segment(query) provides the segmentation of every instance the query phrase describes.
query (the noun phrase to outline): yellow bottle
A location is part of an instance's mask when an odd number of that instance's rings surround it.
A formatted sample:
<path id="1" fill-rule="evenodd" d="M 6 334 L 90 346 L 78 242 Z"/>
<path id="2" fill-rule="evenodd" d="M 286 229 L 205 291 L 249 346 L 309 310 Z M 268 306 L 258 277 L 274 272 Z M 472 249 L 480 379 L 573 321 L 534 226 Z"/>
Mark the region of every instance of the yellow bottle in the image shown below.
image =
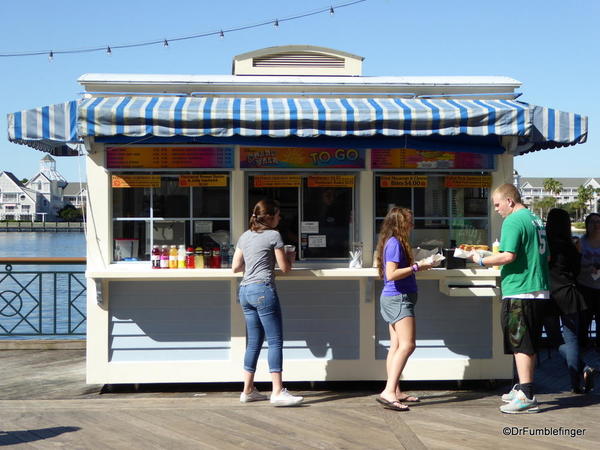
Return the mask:
<path id="1" fill-rule="evenodd" d="M 205 267 L 204 260 L 203 251 L 202 247 L 197 247 L 195 250 L 195 268 L 203 268 Z"/>
<path id="2" fill-rule="evenodd" d="M 176 269 L 178 264 L 178 253 L 176 245 L 172 245 L 170 246 L 169 255 L 169 269 Z"/>
<path id="3" fill-rule="evenodd" d="M 492 246 L 492 253 L 495 254 L 499 253 L 500 251 L 500 244 L 497 238 L 493 243 Z M 497 270 L 501 267 L 497 266 L 492 266 L 493 269 Z"/>

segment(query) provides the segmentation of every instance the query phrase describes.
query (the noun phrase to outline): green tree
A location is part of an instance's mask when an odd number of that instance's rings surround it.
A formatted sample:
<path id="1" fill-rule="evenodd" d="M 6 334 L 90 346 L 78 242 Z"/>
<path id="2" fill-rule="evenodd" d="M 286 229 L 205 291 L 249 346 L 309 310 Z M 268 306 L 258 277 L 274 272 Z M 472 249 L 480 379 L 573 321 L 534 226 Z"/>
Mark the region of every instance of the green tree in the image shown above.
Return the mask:
<path id="1" fill-rule="evenodd" d="M 577 194 L 577 201 L 583 204 L 583 213 L 585 214 L 590 206 L 591 208 L 591 203 L 594 198 L 594 194 L 597 192 L 596 189 L 591 186 L 582 186 L 584 185 L 578 187 Z"/>
<path id="2" fill-rule="evenodd" d="M 23 185 L 25 185 L 29 180 L 26 178 L 24 178 L 20 180 Z"/>
<path id="3" fill-rule="evenodd" d="M 563 184 L 558 181 L 552 178 L 548 178 L 544 180 L 543 184 L 544 190 L 545 190 L 551 193 L 552 195 L 557 196 L 561 193 L 563 189 Z"/>
<path id="4" fill-rule="evenodd" d="M 557 202 L 556 197 L 549 197 L 547 196 L 541 199 L 535 200 L 532 205 L 533 210 L 539 212 L 539 217 L 545 219 L 545 218 L 549 210 L 556 206 Z"/>
<path id="5" fill-rule="evenodd" d="M 83 217 L 83 213 L 81 209 L 76 209 L 73 205 L 68 205 L 58 211 L 59 217 L 65 221 L 81 221 Z"/>

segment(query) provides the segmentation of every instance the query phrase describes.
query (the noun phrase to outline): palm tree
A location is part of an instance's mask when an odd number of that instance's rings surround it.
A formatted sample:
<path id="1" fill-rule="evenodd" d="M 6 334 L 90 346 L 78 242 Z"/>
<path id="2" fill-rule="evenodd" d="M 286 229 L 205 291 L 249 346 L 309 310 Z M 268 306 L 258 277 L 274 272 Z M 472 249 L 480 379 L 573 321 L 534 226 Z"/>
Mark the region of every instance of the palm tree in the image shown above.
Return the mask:
<path id="1" fill-rule="evenodd" d="M 543 185 L 545 191 L 549 192 L 556 197 L 557 196 L 561 193 L 563 189 L 563 185 L 559 181 L 552 178 L 548 178 L 544 180 Z"/>
<path id="2" fill-rule="evenodd" d="M 584 185 L 578 187 L 577 194 L 577 200 L 584 205 L 584 214 L 590 205 L 591 201 L 594 199 L 594 195 L 597 190 L 591 186 L 582 186 Z"/>

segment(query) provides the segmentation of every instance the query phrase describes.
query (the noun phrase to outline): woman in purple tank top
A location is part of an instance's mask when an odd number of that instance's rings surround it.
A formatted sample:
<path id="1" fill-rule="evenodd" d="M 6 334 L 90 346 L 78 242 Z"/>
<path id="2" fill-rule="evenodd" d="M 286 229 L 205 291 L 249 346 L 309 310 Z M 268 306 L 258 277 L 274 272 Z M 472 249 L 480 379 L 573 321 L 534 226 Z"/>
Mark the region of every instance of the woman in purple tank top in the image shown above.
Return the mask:
<path id="1" fill-rule="evenodd" d="M 418 264 L 414 262 L 409 241 L 409 235 L 413 227 L 413 214 L 409 209 L 396 207 L 389 210 L 385 218 L 380 231 L 376 251 L 376 259 L 378 263 L 380 277 L 385 282 L 380 299 L 380 311 L 383 318 L 388 324 L 390 336 L 390 345 L 386 361 L 387 379 L 385 388 L 375 399 L 386 408 L 398 411 L 406 411 L 410 409 L 403 403 L 410 402 L 418 402 L 419 398 L 400 392 L 399 379 L 409 357 L 413 352 L 416 346 L 415 339 L 415 320 L 414 309 L 417 299 L 417 286 L 414 272 L 430 269 L 431 265 Z"/>

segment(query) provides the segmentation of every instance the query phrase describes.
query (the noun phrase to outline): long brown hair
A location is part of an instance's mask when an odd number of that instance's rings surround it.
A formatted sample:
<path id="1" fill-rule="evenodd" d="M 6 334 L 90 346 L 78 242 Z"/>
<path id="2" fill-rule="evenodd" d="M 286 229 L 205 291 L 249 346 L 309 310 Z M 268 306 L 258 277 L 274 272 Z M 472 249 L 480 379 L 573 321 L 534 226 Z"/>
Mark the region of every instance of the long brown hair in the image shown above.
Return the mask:
<path id="1" fill-rule="evenodd" d="M 274 217 L 279 210 L 279 204 L 276 200 L 270 199 L 262 199 L 256 203 L 249 221 L 249 230 L 256 232 L 261 232 L 267 229 L 273 229 Z"/>
<path id="2" fill-rule="evenodd" d="M 406 208 L 394 207 L 389 210 L 384 220 L 379 233 L 378 242 L 376 248 L 376 260 L 380 278 L 382 278 L 386 267 L 383 267 L 383 255 L 385 244 L 389 238 L 396 237 L 402 246 L 408 262 L 408 266 L 411 266 L 414 262 L 411 249 L 409 242 L 409 234 L 413 216 L 412 211 Z"/>

